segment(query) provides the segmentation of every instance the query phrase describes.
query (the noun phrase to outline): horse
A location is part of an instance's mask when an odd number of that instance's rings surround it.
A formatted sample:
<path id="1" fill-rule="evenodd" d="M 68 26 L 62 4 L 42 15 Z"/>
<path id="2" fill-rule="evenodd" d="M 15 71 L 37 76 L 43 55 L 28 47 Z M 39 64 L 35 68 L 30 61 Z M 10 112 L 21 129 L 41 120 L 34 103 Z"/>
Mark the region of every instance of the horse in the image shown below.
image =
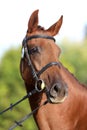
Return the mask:
<path id="1" fill-rule="evenodd" d="M 36 108 L 38 107 L 46 101 L 48 102 L 44 105 L 45 106 L 40 107 L 34 115 L 33 115 L 39 130 L 87 130 L 87 90 L 86 86 L 82 84 L 68 71 L 59 60 L 59 55 L 60 57 L 61 50 L 57 44 L 55 42 L 54 36 L 58 33 L 61 27 L 63 20 L 63 16 L 60 17 L 59 20 L 47 29 L 39 25 L 38 24 L 38 14 L 39 10 L 35 10 L 31 15 L 28 24 L 28 29 L 25 37 L 22 44 L 22 49 L 24 50 L 20 63 L 20 69 L 21 75 L 24 81 L 27 93 L 31 92 L 34 88 L 35 89 L 39 92 L 37 93 L 36 93 L 29 98 L 29 100 L 32 111 Z"/>

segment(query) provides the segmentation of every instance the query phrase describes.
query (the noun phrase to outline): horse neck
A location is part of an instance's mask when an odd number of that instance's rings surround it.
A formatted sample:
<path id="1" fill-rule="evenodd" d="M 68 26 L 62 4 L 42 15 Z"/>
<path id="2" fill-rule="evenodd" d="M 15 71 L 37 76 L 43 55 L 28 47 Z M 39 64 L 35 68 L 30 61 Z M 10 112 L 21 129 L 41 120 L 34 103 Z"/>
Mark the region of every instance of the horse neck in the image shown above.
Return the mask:
<path id="1" fill-rule="evenodd" d="M 67 99 L 63 102 L 65 103 L 57 104 L 51 104 L 49 103 L 38 110 L 36 114 L 34 115 L 38 126 L 40 129 L 41 130 L 47 129 L 48 130 L 55 129 L 60 130 L 62 127 L 61 121 L 65 126 L 63 126 L 67 128 L 68 129 L 72 129 L 70 128 L 72 127 L 68 128 L 67 123 L 71 121 L 70 120 L 71 118 L 73 123 L 74 122 L 79 118 L 80 119 L 78 112 L 77 111 L 78 109 L 80 114 L 81 112 L 80 116 L 86 115 L 87 117 L 87 112 L 86 114 L 87 108 L 86 106 L 87 102 L 87 95 L 86 97 L 87 93 L 86 88 L 78 82 L 76 78 L 61 64 L 60 71 L 61 76 L 64 81 L 65 81 L 67 85 L 69 90 L 67 91 L 69 91 L 68 94 L 69 92 Z M 42 98 L 40 103 L 42 104 L 46 98 L 44 93 L 42 96 Z M 76 113 L 75 118 L 73 117 L 73 113 Z M 63 118 L 61 118 L 61 110 L 62 112 Z M 73 104 L 75 105 L 73 109 Z M 86 99 L 86 100 L 84 99 L 85 97 Z M 82 112 L 83 111 L 84 111 L 83 114 Z M 55 125 L 56 122 L 56 127 Z"/>

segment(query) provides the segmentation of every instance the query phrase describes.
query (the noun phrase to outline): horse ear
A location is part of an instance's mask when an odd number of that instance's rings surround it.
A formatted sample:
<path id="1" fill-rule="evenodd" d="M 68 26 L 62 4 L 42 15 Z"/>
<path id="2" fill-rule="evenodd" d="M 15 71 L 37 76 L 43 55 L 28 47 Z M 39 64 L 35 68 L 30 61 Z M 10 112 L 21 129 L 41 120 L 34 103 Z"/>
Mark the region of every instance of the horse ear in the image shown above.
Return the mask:
<path id="1" fill-rule="evenodd" d="M 63 21 L 63 16 L 61 16 L 59 20 L 49 28 L 45 31 L 52 33 L 50 34 L 53 36 L 55 36 L 59 31 Z"/>
<path id="2" fill-rule="evenodd" d="M 36 28 L 38 25 L 38 11 L 40 10 L 36 10 L 31 14 L 28 24 L 28 32 L 31 33 L 32 31 L 32 29 Z"/>

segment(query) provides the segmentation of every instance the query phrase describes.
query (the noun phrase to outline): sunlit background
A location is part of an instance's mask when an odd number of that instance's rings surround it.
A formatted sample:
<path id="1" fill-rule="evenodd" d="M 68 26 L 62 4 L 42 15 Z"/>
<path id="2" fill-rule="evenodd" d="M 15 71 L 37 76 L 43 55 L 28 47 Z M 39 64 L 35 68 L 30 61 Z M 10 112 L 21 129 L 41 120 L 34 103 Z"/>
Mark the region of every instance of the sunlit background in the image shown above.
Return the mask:
<path id="1" fill-rule="evenodd" d="M 63 24 L 58 35 L 56 36 L 55 36 L 57 43 L 60 47 L 62 51 L 62 53 L 60 57 L 61 62 L 68 68 L 70 72 L 74 73 L 74 74 L 82 83 L 87 84 L 87 76 L 86 72 L 87 68 L 87 12 L 87 4 L 86 0 L 46 0 L 48 1 L 40 0 L 6 0 L 8 1 L 4 0 L 0 1 L 0 111 L 6 108 L 11 104 L 9 103 L 14 103 L 21 98 L 26 94 L 26 90 L 25 90 L 23 81 L 21 78 L 19 69 L 19 65 L 21 54 L 21 43 L 25 35 L 26 34 L 28 21 L 31 14 L 34 10 L 39 9 L 39 24 L 47 29 L 59 19 L 62 14 L 63 16 Z M 26 100 L 11 111 L 9 111 L 2 115 L 0 115 L 0 130 L 8 130 L 10 126 L 12 126 L 13 125 L 15 120 L 19 120 L 24 116 L 30 112 L 30 108 L 28 104 L 28 101 Z M 18 127 L 14 130 L 37 130 L 36 126 L 32 118 L 30 119 L 29 119 L 24 123 L 24 127 Z"/>
<path id="2" fill-rule="evenodd" d="M 39 9 L 39 19 L 40 17 L 39 23 L 46 28 L 47 28 L 59 19 L 59 18 L 62 14 L 64 16 L 63 25 L 60 31 L 60 33 L 58 37 L 57 38 L 58 40 L 63 38 L 66 37 L 73 40 L 79 41 L 83 39 L 84 35 L 83 36 L 85 26 L 87 21 L 87 6 L 86 0 L 64 0 L 47 0 L 46 2 L 42 0 L 13 0 L 15 1 L 9 0 L 2 0 L 4 1 L 0 1 L 0 57 L 1 57 L 5 50 L 9 48 L 9 47 L 16 46 L 20 45 L 23 38 L 25 34 L 26 33 L 28 20 L 30 15 L 34 10 Z"/>

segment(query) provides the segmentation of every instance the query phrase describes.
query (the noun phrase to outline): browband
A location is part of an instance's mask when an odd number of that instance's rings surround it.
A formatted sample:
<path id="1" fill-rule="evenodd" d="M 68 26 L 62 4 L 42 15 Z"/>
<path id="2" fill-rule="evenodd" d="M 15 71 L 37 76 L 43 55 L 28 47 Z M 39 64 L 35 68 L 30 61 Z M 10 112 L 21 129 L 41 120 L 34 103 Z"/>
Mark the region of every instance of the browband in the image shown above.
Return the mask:
<path id="1" fill-rule="evenodd" d="M 51 37 L 53 36 L 41 35 L 32 35 L 34 36 L 25 37 L 24 41 L 25 39 L 26 43 L 27 41 L 35 38 L 35 39 L 38 38 L 50 39 L 54 41 L 55 43 L 55 38 Z"/>

